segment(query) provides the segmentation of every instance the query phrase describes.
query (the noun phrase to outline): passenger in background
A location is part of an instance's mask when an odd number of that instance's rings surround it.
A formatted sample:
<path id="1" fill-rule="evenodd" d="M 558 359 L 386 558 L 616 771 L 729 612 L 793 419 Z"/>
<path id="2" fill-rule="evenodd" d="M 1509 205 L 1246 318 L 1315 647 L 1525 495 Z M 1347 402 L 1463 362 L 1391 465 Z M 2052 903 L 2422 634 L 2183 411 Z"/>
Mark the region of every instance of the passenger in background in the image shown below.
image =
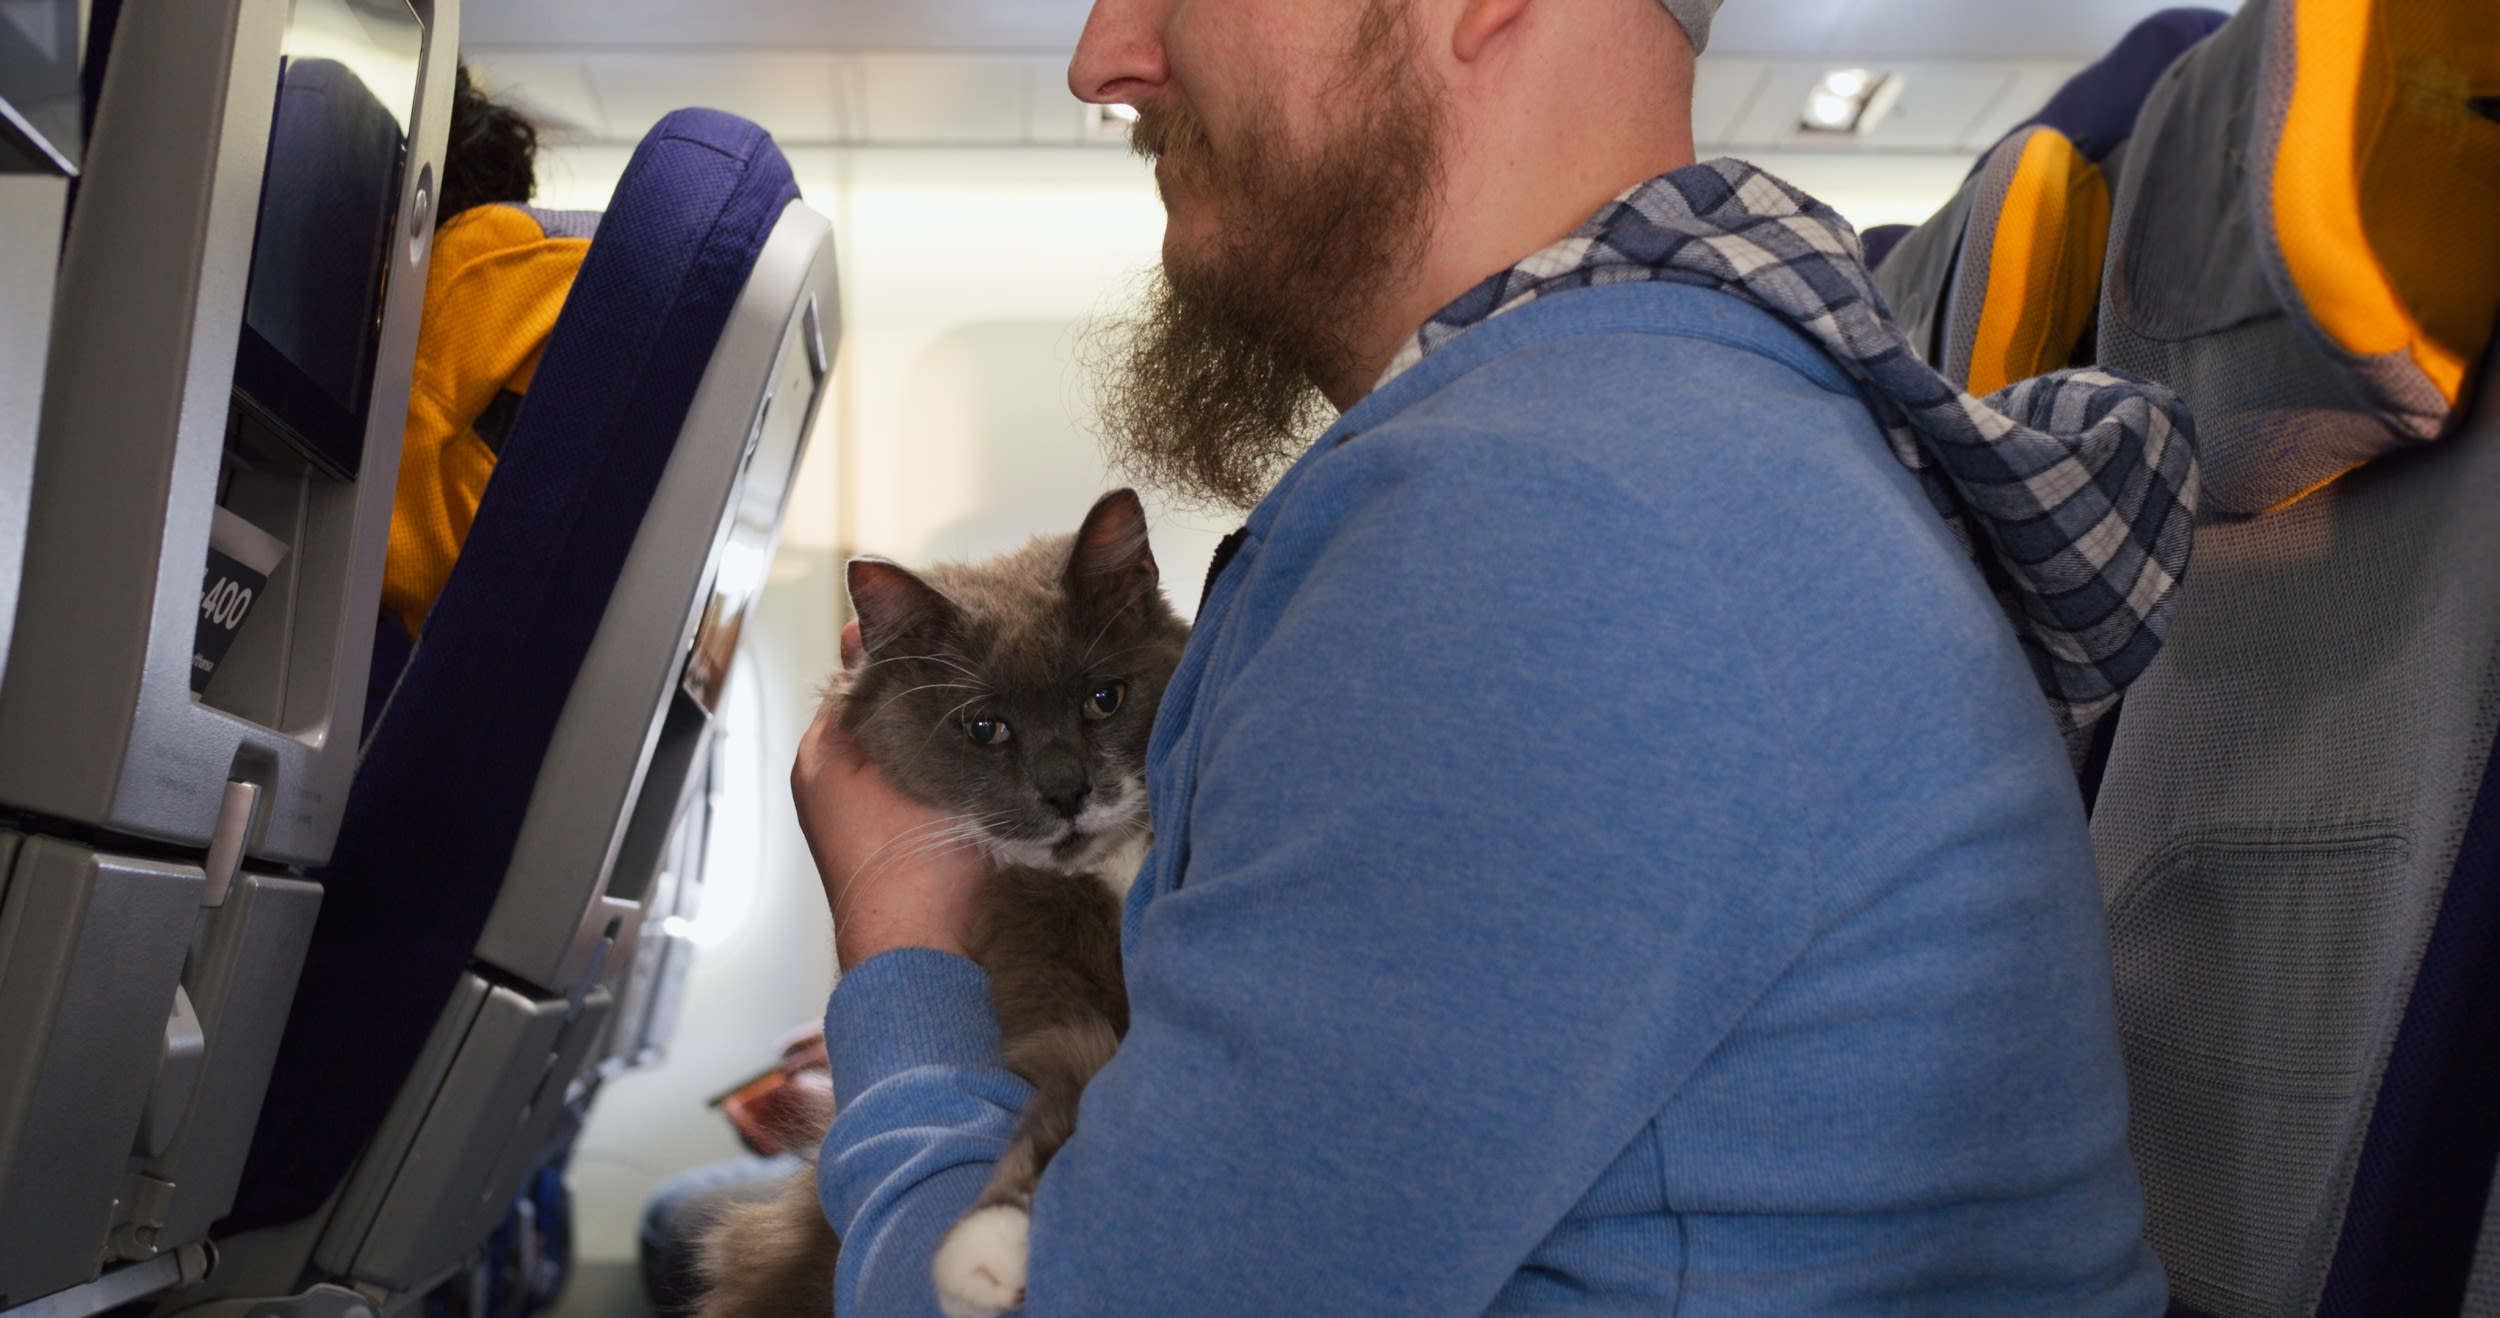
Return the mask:
<path id="1" fill-rule="evenodd" d="M 494 203 L 525 205 L 536 195 L 537 126 L 514 108 L 494 102 L 477 85 L 467 65 L 457 67 L 453 111 L 446 148 L 444 177 L 436 221 L 437 232 L 476 206 Z"/>
<path id="2" fill-rule="evenodd" d="M 1945 385 L 1882 319 L 1852 232 L 1827 208 L 1739 161 L 1694 164 L 1691 92 L 1716 0 L 1098 0 L 1069 74 L 1081 98 L 1132 105 L 1168 211 L 1162 276 L 1111 388 L 1108 428 L 1134 468 L 1253 511 L 1218 563 L 1148 756 L 1155 841 L 1124 930 L 1132 1025 L 1032 1200 L 1022 1312 L 1053 1315 L 1728 1314 L 2162 1314 L 2165 1279 L 2143 1238 L 2099 891 L 2068 751 L 2157 648 L 2194 498 L 2185 416 L 2165 392 L 2099 373 L 2064 373 L 1977 399 Z M 987 1180 L 1028 1092 L 1008 1070 L 963 919 L 987 859 L 920 843 L 950 822 L 897 793 L 826 723 L 805 738 L 792 779 L 845 966 L 826 1018 L 839 1115 L 819 1163 L 824 1207 L 843 1241 L 836 1312 L 883 1317 L 933 1312 L 932 1252 Z"/>
<path id="3" fill-rule="evenodd" d="M 438 217 L 408 408 L 383 593 L 385 619 L 377 637 L 368 730 L 459 554 L 497 458 L 596 228 L 596 213 L 539 211 L 526 207 L 536 191 L 537 128 L 519 112 L 488 99 L 464 66 L 458 70 Z"/>

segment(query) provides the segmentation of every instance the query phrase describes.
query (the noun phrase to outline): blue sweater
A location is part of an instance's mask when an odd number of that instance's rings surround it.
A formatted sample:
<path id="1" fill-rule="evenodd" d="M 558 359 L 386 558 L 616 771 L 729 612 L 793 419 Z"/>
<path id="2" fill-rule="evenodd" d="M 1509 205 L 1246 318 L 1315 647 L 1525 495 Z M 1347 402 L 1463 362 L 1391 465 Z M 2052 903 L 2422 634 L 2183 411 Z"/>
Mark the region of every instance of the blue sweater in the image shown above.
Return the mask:
<path id="1" fill-rule="evenodd" d="M 1831 362 L 1784 324 L 1723 294 L 1655 282 L 1562 293 L 1478 326 L 1357 405 L 1278 483 L 1207 602 L 1155 729 L 1148 770 L 1158 834 L 1124 927 L 1133 1026 L 1036 1197 L 1028 1315 L 1918 1314 L 2159 1315 L 2166 1287 L 2141 1231 L 2098 890 L 2076 789 L 2040 694 L 1983 583 Z M 840 981 L 826 1016 L 840 1113 L 821 1160 L 822 1198 L 845 1242 L 836 1293 L 843 1315 L 931 1315 L 934 1245 L 977 1194 L 1027 1092 L 1002 1066 L 981 972 L 964 959 L 913 949 L 872 958 Z"/>

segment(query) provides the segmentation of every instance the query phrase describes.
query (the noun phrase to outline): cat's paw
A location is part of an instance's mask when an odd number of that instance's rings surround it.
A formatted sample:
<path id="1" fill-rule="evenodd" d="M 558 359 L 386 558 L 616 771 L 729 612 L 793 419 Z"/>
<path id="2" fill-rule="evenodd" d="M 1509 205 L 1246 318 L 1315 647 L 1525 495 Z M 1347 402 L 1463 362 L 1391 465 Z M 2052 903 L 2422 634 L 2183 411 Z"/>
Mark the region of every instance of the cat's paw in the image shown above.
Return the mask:
<path id="1" fill-rule="evenodd" d="M 1030 1219 L 1023 1208 L 999 1203 L 969 1213 L 952 1228 L 935 1255 L 934 1270 L 938 1303 L 946 1318 L 997 1318 L 1023 1305 Z"/>

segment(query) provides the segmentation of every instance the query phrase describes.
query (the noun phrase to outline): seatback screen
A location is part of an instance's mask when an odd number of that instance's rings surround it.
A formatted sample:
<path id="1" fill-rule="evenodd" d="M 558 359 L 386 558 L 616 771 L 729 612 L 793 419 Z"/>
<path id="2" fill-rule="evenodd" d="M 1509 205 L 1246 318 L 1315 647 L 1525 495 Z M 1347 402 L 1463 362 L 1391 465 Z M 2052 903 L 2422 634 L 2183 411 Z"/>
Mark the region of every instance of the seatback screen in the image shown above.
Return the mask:
<path id="1" fill-rule="evenodd" d="M 360 465 L 389 254 L 393 240 L 424 49 L 424 24 L 406 0 L 292 0 L 234 379 L 237 403 L 334 477 L 354 477 Z"/>
<path id="2" fill-rule="evenodd" d="M 727 528 L 710 598 L 696 630 L 681 685 L 707 712 L 716 713 L 749 607 L 765 584 L 798 459 L 815 418 L 829 368 L 819 308 L 811 296 L 775 368 L 772 386 L 750 431 L 741 473 L 726 516 Z"/>

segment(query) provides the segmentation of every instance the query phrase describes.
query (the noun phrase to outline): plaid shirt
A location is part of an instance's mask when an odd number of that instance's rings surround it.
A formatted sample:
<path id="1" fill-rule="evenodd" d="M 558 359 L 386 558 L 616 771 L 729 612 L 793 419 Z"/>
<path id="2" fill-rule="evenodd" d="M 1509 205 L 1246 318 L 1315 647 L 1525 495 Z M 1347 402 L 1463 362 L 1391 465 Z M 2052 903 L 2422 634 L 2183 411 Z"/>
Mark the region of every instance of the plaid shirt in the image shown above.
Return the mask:
<path id="1" fill-rule="evenodd" d="M 1860 387 L 1898 459 L 1918 476 L 1934 506 L 1975 558 L 2010 620 L 2062 731 L 2074 748 L 2157 654 L 2189 552 L 2198 487 L 2192 418 L 2171 392 L 2135 377 L 2097 368 L 2062 372 L 2015 384 L 1982 400 L 1958 389 L 1916 356 L 1875 291 L 1854 230 L 1831 209 L 1748 163 L 1725 158 L 1672 172 L 1626 191 L 1569 237 L 1476 286 L 1427 321 L 1391 363 L 1383 383 L 1476 324 L 1554 292 L 1605 284 L 1663 280 L 1723 290 L 1779 316 L 1817 342 Z"/>

